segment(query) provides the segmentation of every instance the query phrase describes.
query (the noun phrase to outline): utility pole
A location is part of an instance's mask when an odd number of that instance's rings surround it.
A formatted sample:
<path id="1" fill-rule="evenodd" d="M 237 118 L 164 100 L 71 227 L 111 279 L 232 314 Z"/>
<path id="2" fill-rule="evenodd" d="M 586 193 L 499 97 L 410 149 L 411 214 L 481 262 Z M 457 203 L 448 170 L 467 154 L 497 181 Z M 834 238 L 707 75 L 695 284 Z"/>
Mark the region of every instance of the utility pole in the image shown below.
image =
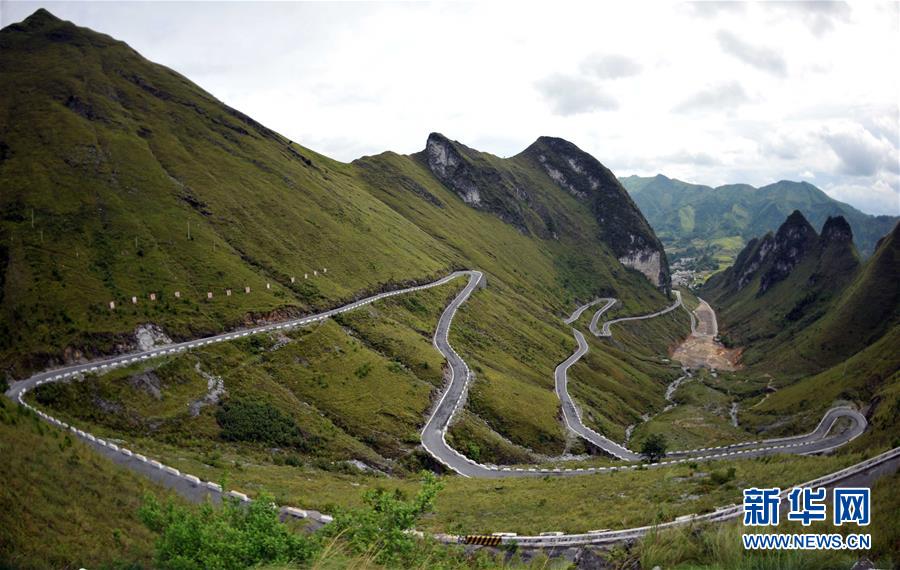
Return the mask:
<path id="1" fill-rule="evenodd" d="M 32 207 L 31 212 L 31 225 L 32 229 L 35 227 L 34 210 Z"/>
<path id="2" fill-rule="evenodd" d="M 191 240 L 190 226 L 190 221 L 188 221 L 187 224 L 187 239 L 190 240 Z"/>

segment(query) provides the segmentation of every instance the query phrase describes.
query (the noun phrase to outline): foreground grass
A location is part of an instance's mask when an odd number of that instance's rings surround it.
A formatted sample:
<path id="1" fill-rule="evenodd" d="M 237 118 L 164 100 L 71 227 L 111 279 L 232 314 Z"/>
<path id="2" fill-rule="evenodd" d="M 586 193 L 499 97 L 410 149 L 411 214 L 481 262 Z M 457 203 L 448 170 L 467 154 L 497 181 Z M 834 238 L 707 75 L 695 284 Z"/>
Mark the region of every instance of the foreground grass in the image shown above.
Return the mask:
<path id="1" fill-rule="evenodd" d="M 64 432 L 46 425 L 31 413 L 0 397 L 0 481 L 0 567 L 19 568 L 150 567 L 153 536 L 141 523 L 137 514 L 141 496 L 146 492 L 160 497 L 168 495 L 162 489 L 131 473 L 116 466 Z"/>
<path id="2" fill-rule="evenodd" d="M 788 521 L 766 532 L 793 533 L 867 533 L 872 535 L 873 545 L 872 550 L 839 552 L 829 551 L 744 551 L 740 536 L 752 531 L 745 529 L 739 520 L 721 525 L 702 525 L 669 530 L 653 533 L 644 538 L 630 555 L 631 559 L 639 561 L 642 567 L 737 569 L 848 569 L 862 556 L 866 556 L 879 568 L 896 568 L 900 560 L 900 495 L 896 491 L 900 478 L 899 472 L 876 481 L 872 489 L 872 523 L 867 527 L 846 526 L 836 527 L 828 523 L 815 523 L 807 527 Z"/>

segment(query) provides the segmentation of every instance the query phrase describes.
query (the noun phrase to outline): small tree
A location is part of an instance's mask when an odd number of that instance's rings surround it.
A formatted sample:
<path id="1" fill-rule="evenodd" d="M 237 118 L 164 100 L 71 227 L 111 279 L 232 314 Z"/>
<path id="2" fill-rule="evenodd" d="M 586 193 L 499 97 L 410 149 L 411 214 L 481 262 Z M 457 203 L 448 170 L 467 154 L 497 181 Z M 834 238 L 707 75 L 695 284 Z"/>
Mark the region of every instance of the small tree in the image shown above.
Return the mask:
<path id="1" fill-rule="evenodd" d="M 443 486 L 431 472 L 422 472 L 422 486 L 414 497 L 408 499 L 398 490 L 393 492 L 378 488 L 367 491 L 364 496 L 365 507 L 340 511 L 336 515 L 333 523 L 323 528 L 321 532 L 327 536 L 338 536 L 350 546 L 351 550 L 357 553 L 375 552 L 375 562 L 391 567 L 418 567 L 422 565 L 417 560 L 417 540 L 410 532 L 420 517 L 433 509 L 436 496 Z"/>
<path id="2" fill-rule="evenodd" d="M 667 449 L 667 442 L 665 436 L 661 434 L 650 434 L 643 442 L 641 449 L 641 453 L 646 459 L 652 463 L 654 463 L 665 457 Z"/>

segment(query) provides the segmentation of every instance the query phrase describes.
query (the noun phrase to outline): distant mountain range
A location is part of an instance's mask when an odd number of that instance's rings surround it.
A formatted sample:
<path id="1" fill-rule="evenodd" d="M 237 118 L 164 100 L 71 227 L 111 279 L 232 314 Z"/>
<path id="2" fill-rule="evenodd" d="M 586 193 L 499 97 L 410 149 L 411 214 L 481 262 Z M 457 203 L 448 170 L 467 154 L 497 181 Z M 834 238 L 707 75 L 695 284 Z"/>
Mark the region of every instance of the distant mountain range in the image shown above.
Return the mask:
<path id="1" fill-rule="evenodd" d="M 872 254 L 879 239 L 891 231 L 899 218 L 895 216 L 874 216 L 866 214 L 847 204 L 834 200 L 814 185 L 804 182 L 782 181 L 759 188 L 744 184 L 736 184 L 713 187 L 688 183 L 661 175 L 651 177 L 628 176 L 619 178 L 665 245 L 676 253 L 694 254 L 706 247 L 710 248 L 713 254 L 725 252 L 735 253 L 738 248 L 754 237 L 776 230 L 792 211 L 799 210 L 815 227 L 821 227 L 829 216 L 843 216 L 852 228 L 855 242 L 862 256 L 867 257 Z"/>

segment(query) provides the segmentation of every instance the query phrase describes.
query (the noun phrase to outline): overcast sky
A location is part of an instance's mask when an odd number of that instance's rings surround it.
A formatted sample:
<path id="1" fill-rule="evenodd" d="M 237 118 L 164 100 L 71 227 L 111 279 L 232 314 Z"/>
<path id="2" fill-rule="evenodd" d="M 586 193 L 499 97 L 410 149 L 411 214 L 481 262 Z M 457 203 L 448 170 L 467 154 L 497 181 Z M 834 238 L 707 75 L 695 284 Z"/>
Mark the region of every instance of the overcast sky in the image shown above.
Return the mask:
<path id="1" fill-rule="evenodd" d="M 220 99 L 307 147 L 345 161 L 386 150 L 409 153 L 423 149 L 428 133 L 435 130 L 475 148 L 503 156 L 515 155 L 542 134 L 564 137 L 597 157 L 619 175 L 661 173 L 688 181 L 712 185 L 739 182 L 761 185 L 782 179 L 805 180 L 866 212 L 900 214 L 900 65 L 900 4 L 788 3 L 749 4 L 543 3 L 418 4 L 402 3 L 52 3 L 0 2 L 2 25 L 21 20 L 41 5 L 60 17 L 122 39 L 150 59 L 181 72 Z"/>

